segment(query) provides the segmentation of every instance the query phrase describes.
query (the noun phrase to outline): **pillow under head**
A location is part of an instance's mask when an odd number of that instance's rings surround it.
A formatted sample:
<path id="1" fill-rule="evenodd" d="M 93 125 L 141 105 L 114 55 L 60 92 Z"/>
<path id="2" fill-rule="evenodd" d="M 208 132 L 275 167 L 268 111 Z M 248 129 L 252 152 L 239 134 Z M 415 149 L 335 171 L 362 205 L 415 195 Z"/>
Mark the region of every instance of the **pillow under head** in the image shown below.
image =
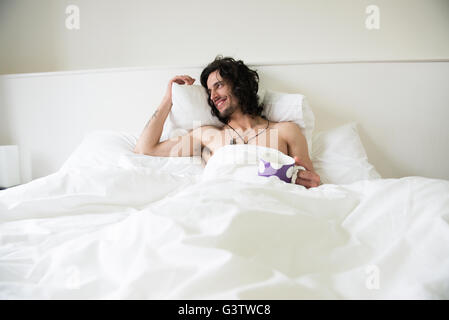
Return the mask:
<path id="1" fill-rule="evenodd" d="M 211 125 L 221 127 L 224 125 L 219 119 L 212 115 L 210 106 L 208 104 L 208 96 L 205 89 L 199 85 L 181 85 L 174 83 L 172 87 L 172 97 L 173 105 L 165 123 L 161 137 L 161 141 L 165 140 L 169 138 L 185 134 L 189 131 L 204 125 Z M 297 123 L 306 139 L 310 155 L 312 150 L 312 137 L 315 121 L 314 115 L 307 101 L 306 97 L 300 94 L 292 94 L 260 89 L 258 94 L 264 105 L 264 110 L 262 114 L 270 120 L 275 122 L 290 121 Z"/>

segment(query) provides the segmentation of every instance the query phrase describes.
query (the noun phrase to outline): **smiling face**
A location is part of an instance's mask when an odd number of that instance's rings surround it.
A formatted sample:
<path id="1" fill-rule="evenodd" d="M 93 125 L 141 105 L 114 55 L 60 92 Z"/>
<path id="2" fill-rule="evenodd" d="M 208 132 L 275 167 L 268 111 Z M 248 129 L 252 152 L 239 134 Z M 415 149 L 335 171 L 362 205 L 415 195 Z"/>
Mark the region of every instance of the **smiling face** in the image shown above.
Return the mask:
<path id="1" fill-rule="evenodd" d="M 211 100 L 219 112 L 221 117 L 227 117 L 231 115 L 238 107 L 238 100 L 232 93 L 232 89 L 230 84 L 225 80 L 221 76 L 218 70 L 216 70 L 209 75 L 207 82 L 207 90 Z"/>

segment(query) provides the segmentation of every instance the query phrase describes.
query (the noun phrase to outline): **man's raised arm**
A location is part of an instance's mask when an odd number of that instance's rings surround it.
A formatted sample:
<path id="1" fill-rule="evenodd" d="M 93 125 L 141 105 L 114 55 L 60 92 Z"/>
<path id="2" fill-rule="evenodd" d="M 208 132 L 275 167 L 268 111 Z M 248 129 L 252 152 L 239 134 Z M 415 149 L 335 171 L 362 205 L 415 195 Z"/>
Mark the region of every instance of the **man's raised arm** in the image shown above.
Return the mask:
<path id="1" fill-rule="evenodd" d="M 196 135 L 196 130 L 189 132 L 186 136 L 159 142 L 165 121 L 172 107 L 172 86 L 173 82 L 180 84 L 192 85 L 196 80 L 184 74 L 183 76 L 177 76 L 169 81 L 166 93 L 161 103 L 147 123 L 139 139 L 138 140 L 134 150 L 135 153 L 157 156 L 191 156 L 201 152 L 201 143 Z M 195 150 L 195 147 L 199 147 L 200 150 Z"/>

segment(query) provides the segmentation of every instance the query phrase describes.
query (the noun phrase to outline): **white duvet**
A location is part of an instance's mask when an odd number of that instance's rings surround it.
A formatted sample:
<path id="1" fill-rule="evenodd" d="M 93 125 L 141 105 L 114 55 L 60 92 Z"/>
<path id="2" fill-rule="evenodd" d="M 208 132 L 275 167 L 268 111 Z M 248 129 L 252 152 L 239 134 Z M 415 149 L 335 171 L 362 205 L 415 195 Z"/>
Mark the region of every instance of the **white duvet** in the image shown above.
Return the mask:
<path id="1" fill-rule="evenodd" d="M 152 167 L 125 165 L 66 167 L 56 173 L 21 186 L 0 192 L 0 299 L 318 299 L 449 299 L 449 181 L 418 177 L 366 180 L 343 185 L 327 184 L 311 189 L 270 178 L 257 176 L 257 164 L 240 161 L 253 157 L 258 148 L 253 146 L 237 145 L 224 147 L 216 151 L 202 174 L 178 174 L 159 171 Z"/>

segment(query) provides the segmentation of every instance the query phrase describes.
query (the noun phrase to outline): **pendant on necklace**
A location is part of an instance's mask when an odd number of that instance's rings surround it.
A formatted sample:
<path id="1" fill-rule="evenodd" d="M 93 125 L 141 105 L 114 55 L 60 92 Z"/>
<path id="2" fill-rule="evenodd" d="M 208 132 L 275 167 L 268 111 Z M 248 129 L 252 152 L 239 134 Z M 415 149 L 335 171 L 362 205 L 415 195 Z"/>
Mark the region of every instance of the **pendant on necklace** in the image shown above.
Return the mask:
<path id="1" fill-rule="evenodd" d="M 248 144 L 248 137 L 245 137 L 244 140 L 244 144 Z"/>

